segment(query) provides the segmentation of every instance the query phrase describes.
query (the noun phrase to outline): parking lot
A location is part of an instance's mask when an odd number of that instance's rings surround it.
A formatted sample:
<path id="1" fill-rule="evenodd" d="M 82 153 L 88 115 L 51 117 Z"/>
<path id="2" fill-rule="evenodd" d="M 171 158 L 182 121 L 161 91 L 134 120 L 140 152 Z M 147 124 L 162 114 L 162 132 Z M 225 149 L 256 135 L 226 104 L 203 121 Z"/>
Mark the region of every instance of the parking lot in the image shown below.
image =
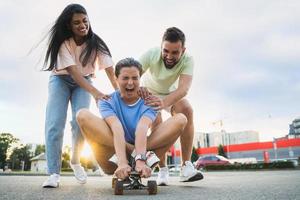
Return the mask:
<path id="1" fill-rule="evenodd" d="M 254 171 L 232 172 L 204 172 L 205 178 L 201 181 L 189 183 L 182 183 L 178 182 L 178 177 L 174 176 L 171 177 L 171 186 L 158 187 L 158 194 L 154 196 L 149 196 L 146 191 L 125 191 L 123 196 L 115 196 L 111 187 L 111 176 L 106 176 L 102 177 L 98 176 L 89 177 L 88 183 L 84 185 L 79 185 L 72 176 L 62 176 L 60 188 L 54 189 L 45 189 L 41 188 L 41 184 L 47 178 L 44 176 L 0 176 L 0 200 L 13 199 L 56 199 L 54 200 L 63 199 L 115 199 L 168 199 L 172 200 L 176 199 L 180 200 L 185 199 L 247 199 L 300 199 L 300 192 L 299 188 L 300 178 L 300 170 L 277 170 L 275 171 Z M 156 177 L 152 177 L 154 180 Z"/>

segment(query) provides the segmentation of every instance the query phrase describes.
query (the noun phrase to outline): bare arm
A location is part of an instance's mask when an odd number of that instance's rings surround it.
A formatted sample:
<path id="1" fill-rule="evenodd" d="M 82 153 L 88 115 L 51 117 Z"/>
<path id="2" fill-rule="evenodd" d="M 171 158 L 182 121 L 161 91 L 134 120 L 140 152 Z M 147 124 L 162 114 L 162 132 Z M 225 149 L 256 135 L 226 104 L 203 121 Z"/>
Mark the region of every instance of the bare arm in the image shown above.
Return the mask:
<path id="1" fill-rule="evenodd" d="M 146 117 L 143 116 L 139 121 L 137 127 L 136 126 L 135 141 L 135 149 L 137 154 L 143 154 L 146 152 L 147 136 L 147 132 L 150 127 L 152 123 L 152 121 L 150 118 Z"/>
<path id="2" fill-rule="evenodd" d="M 111 84 L 116 91 L 118 89 L 118 85 L 115 78 L 114 71 L 113 67 L 111 66 L 112 67 L 105 68 L 105 73 L 106 71 L 107 76 L 109 79 L 111 83 Z"/>
<path id="3" fill-rule="evenodd" d="M 139 121 L 137 126 L 135 136 L 136 134 L 135 141 L 135 148 L 137 155 L 140 154 L 144 154 L 146 153 L 147 137 L 147 132 L 150 127 L 152 123 L 152 121 L 150 118 L 143 116 Z M 151 176 L 151 170 L 145 163 L 145 161 L 137 160 L 136 163 L 135 170 L 141 174 L 141 177 L 143 177 L 147 178 Z"/>
<path id="4" fill-rule="evenodd" d="M 105 118 L 105 120 L 111 129 L 113 134 L 113 138 L 115 151 L 118 159 L 118 165 L 127 164 L 128 162 L 126 155 L 126 144 L 124 136 L 124 131 L 121 123 L 117 117 L 116 116 L 113 116 Z"/>
<path id="5" fill-rule="evenodd" d="M 164 107 L 168 107 L 174 104 L 180 100 L 187 95 L 188 91 L 190 88 L 192 81 L 192 77 L 193 76 L 189 75 L 182 74 L 181 76 L 180 74 L 178 88 L 174 91 L 165 97 L 163 101 Z"/>
<path id="6" fill-rule="evenodd" d="M 166 108 L 174 104 L 187 95 L 188 91 L 190 88 L 192 81 L 192 76 L 190 75 L 183 75 L 185 74 L 181 75 L 180 74 L 178 88 L 165 97 L 163 100 L 153 95 L 145 99 L 146 100 L 146 104 L 150 106 L 155 107 L 156 110 L 158 110 Z"/>
<path id="7" fill-rule="evenodd" d="M 96 101 L 103 98 L 106 99 L 107 97 L 108 96 L 102 93 L 98 90 L 84 78 L 77 68 L 76 65 L 74 65 L 66 68 L 67 72 L 71 75 L 75 82 L 81 87 L 93 95 L 93 96 L 96 100 Z"/>

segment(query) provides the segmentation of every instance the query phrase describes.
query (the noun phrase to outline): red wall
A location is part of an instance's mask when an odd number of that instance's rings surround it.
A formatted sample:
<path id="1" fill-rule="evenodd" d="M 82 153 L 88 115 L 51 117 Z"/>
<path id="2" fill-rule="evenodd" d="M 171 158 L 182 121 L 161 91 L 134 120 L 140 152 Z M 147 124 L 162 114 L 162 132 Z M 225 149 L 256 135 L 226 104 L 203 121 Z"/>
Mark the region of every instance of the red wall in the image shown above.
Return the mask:
<path id="1" fill-rule="evenodd" d="M 270 142 L 257 142 L 253 143 L 237 144 L 226 146 L 224 146 L 224 151 L 227 152 L 236 152 L 245 151 L 260 150 L 273 149 L 273 143 L 272 141 Z M 277 148 L 284 148 L 293 147 L 297 146 L 300 147 L 300 138 L 296 138 L 298 139 L 290 139 L 280 140 L 276 141 Z M 218 152 L 218 148 L 216 147 L 210 147 L 206 148 L 199 148 L 197 149 L 197 153 L 198 155 L 203 154 L 217 154 Z"/>

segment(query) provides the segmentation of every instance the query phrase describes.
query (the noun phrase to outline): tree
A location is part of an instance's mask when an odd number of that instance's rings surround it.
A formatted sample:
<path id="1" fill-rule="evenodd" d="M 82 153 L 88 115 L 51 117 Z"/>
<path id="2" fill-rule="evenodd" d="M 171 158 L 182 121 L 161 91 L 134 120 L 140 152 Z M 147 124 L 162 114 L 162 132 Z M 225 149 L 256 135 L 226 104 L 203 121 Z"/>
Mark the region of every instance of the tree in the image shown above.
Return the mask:
<path id="1" fill-rule="evenodd" d="M 62 158 L 62 168 L 70 168 L 70 164 L 69 166 L 70 160 L 70 153 L 66 151 L 64 153 L 63 151 Z"/>
<path id="2" fill-rule="evenodd" d="M 191 162 L 193 162 L 197 161 L 199 156 L 198 155 L 195 147 L 193 147 L 192 152 L 191 158 Z"/>
<path id="3" fill-rule="evenodd" d="M 227 156 L 224 150 L 224 146 L 220 144 L 218 147 L 218 155 L 220 155 L 227 158 Z"/>
<path id="4" fill-rule="evenodd" d="M 70 168 L 70 164 L 69 166 L 70 161 L 71 147 L 70 148 L 67 144 L 65 147 L 64 145 L 62 156 L 62 168 Z"/>
<path id="5" fill-rule="evenodd" d="M 34 156 L 40 155 L 41 153 L 45 153 L 45 145 L 38 144 L 36 147 L 34 154 Z"/>
<path id="6" fill-rule="evenodd" d="M 12 134 L 8 133 L 1 133 L 0 136 L 0 168 L 2 168 L 3 169 L 6 163 L 7 156 L 7 152 L 8 150 L 12 145 L 13 144 L 18 142 L 19 140 L 19 139 L 14 137 Z"/>
<path id="7" fill-rule="evenodd" d="M 11 167 L 12 169 L 21 170 L 23 166 L 22 166 L 23 164 L 21 163 L 24 163 L 24 170 L 30 170 L 31 160 L 30 162 L 31 154 L 31 146 L 27 144 L 28 145 L 22 145 L 19 147 L 14 148 L 12 153 L 10 156 Z"/>

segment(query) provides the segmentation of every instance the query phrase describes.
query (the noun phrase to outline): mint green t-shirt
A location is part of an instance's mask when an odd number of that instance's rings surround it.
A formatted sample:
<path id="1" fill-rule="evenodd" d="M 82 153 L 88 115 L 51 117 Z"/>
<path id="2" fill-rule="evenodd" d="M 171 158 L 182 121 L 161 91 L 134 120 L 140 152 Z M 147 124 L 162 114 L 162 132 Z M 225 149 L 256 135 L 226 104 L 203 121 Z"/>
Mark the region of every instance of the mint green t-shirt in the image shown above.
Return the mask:
<path id="1" fill-rule="evenodd" d="M 178 63 L 171 69 L 166 68 L 161 55 L 161 50 L 162 49 L 158 48 L 151 49 L 141 56 L 140 61 L 142 65 L 144 74 L 143 73 L 141 82 L 142 86 L 146 87 L 152 92 L 156 94 L 166 95 L 177 89 L 178 85 L 179 76 L 182 74 L 193 75 L 193 69 L 194 65 L 193 58 L 186 53 L 182 55 Z"/>

